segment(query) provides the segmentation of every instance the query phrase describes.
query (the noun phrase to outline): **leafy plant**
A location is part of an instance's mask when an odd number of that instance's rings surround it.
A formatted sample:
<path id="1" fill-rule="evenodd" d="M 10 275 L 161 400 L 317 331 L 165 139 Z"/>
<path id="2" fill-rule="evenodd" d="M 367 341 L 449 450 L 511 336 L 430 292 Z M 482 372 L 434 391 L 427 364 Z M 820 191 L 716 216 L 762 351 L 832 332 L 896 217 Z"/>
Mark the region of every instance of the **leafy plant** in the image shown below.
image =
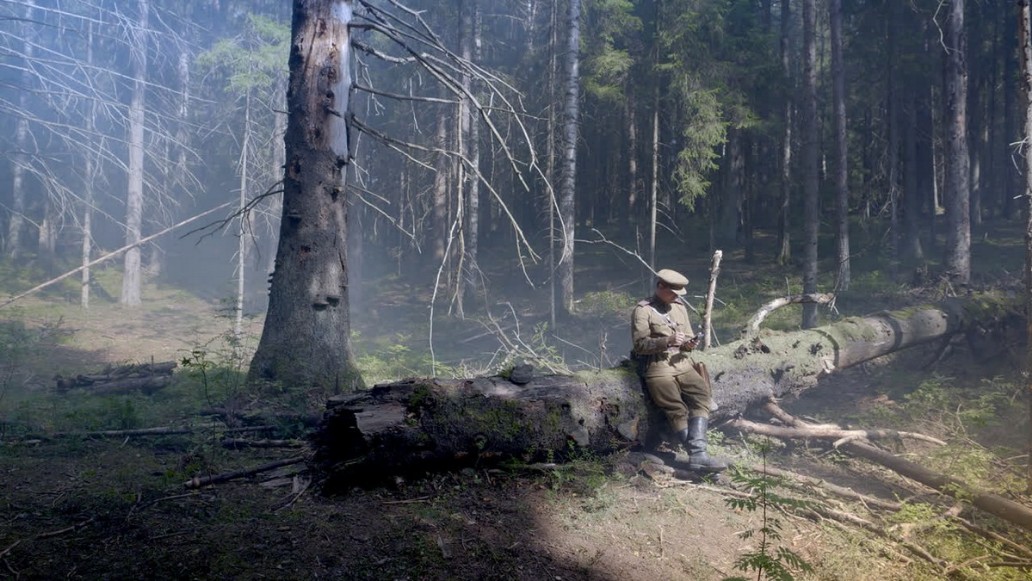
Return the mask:
<path id="1" fill-rule="evenodd" d="M 724 501 L 732 509 L 761 513 L 761 526 L 757 529 L 749 529 L 740 534 L 744 539 L 758 536 L 759 544 L 757 549 L 741 555 L 735 564 L 736 568 L 744 572 L 756 571 L 756 580 L 769 579 L 780 581 L 794 581 L 793 570 L 812 572 L 812 566 L 792 550 L 778 544 L 781 539 L 782 522 L 774 515 L 775 511 L 787 508 L 803 508 L 809 505 L 807 501 L 780 495 L 774 491 L 783 485 L 782 479 L 770 476 L 764 473 L 752 474 L 744 470 L 736 470 L 731 477 L 734 482 L 749 492 L 752 496 L 737 498 L 729 498 Z M 764 442 L 758 445 L 765 469 L 770 443 Z M 744 577 L 732 577 L 724 581 L 746 581 Z"/>

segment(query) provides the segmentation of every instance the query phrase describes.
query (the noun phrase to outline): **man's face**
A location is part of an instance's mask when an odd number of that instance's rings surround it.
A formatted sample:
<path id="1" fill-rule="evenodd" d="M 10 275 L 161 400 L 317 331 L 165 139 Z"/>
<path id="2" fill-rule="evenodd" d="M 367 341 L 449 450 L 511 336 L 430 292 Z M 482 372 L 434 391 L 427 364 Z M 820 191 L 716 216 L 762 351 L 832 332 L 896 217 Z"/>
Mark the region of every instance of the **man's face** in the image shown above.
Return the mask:
<path id="1" fill-rule="evenodd" d="M 676 301 L 678 297 L 674 290 L 661 281 L 657 285 L 657 289 L 656 293 L 658 298 L 666 304 L 670 304 Z"/>

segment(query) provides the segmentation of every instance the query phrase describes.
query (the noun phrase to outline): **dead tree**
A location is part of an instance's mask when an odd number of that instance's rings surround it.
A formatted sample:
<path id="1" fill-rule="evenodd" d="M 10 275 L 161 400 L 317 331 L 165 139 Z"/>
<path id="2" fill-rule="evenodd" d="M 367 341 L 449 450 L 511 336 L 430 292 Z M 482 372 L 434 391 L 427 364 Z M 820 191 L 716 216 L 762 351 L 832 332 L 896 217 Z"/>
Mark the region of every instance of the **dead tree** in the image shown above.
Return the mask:
<path id="1" fill-rule="evenodd" d="M 314 435 L 314 469 L 330 489 L 364 480 L 382 482 L 385 478 L 506 460 L 562 460 L 587 450 L 603 454 L 662 436 L 663 422 L 648 407 L 638 378 L 629 365 L 617 368 L 569 376 L 549 375 L 518 383 L 501 376 L 466 379 L 413 379 L 377 386 L 373 389 L 332 399 L 320 427 Z M 718 410 L 712 416 L 717 421 L 743 413 L 752 406 L 811 388 L 823 376 L 899 350 L 949 338 L 999 315 L 976 310 L 974 301 L 948 303 L 845 319 L 827 326 L 789 333 L 753 336 L 698 355 L 711 370 Z"/>

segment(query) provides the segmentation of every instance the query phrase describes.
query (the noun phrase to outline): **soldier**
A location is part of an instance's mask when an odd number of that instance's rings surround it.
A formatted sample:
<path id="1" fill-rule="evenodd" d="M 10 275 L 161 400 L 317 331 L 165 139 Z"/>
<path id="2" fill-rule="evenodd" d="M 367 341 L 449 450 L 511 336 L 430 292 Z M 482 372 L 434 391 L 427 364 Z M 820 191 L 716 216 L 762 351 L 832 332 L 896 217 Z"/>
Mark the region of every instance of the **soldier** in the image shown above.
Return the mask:
<path id="1" fill-rule="evenodd" d="M 655 292 L 650 299 L 640 301 L 634 309 L 632 321 L 633 354 L 639 362 L 639 369 L 651 398 L 665 414 L 670 426 L 690 455 L 689 469 L 718 472 L 727 469 L 727 461 L 707 455 L 706 433 L 712 398 L 709 383 L 699 374 L 689 353 L 697 346 L 700 337 L 694 336 L 685 304 L 679 299 L 684 295 L 688 279 L 676 271 L 665 269 L 658 271 Z"/>

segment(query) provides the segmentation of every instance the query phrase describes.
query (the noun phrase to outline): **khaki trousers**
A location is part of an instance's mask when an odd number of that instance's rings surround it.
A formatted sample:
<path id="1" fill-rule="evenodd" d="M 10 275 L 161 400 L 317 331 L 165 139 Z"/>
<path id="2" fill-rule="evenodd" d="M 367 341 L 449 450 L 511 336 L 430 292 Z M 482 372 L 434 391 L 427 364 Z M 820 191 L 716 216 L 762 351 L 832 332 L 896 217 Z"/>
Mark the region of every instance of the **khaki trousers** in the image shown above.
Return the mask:
<path id="1" fill-rule="evenodd" d="M 675 376 L 663 376 L 646 378 L 646 386 L 653 401 L 665 414 L 669 424 L 675 433 L 687 429 L 689 417 L 709 417 L 712 395 L 711 390 L 701 375 L 692 368 Z"/>

